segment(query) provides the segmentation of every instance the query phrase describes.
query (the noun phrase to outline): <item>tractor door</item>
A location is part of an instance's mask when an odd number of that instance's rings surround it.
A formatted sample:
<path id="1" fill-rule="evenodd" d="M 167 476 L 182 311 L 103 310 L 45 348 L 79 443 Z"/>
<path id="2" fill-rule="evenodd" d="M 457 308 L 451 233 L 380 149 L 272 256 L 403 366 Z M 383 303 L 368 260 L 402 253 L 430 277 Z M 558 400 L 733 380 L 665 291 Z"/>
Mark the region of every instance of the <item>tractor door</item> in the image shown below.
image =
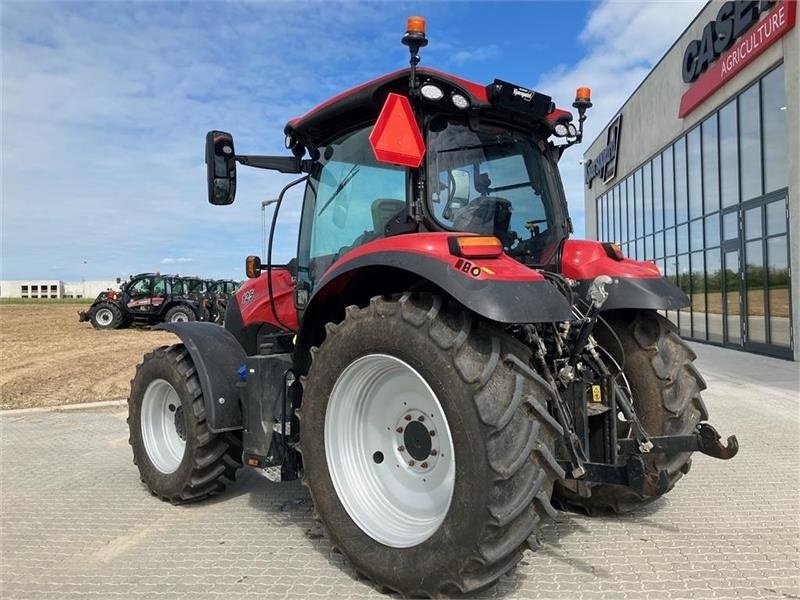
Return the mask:
<path id="1" fill-rule="evenodd" d="M 159 313 L 167 298 L 166 280 L 162 277 L 154 277 L 151 296 L 151 313 Z"/>
<path id="2" fill-rule="evenodd" d="M 298 282 L 310 291 L 324 272 L 349 251 L 361 245 L 385 236 L 387 226 L 392 219 L 407 212 L 407 169 L 376 162 L 368 137 L 372 127 L 368 126 L 340 137 L 320 149 L 320 159 L 314 164 L 307 183 L 298 247 Z"/>
<path id="3" fill-rule="evenodd" d="M 128 287 L 129 298 L 127 300 L 127 306 L 130 311 L 135 314 L 148 314 L 152 309 L 152 290 L 153 278 L 149 276 L 144 276 L 133 280 Z"/>

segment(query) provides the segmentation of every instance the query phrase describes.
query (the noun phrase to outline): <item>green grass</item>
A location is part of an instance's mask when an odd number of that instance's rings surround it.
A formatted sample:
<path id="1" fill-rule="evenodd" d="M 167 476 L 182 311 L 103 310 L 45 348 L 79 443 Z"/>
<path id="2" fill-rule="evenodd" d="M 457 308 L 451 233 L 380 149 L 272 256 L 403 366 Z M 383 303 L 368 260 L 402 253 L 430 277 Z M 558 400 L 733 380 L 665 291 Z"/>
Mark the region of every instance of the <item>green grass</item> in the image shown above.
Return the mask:
<path id="1" fill-rule="evenodd" d="M 38 304 L 76 305 L 90 305 L 94 299 L 87 298 L 77 299 L 69 299 L 67 298 L 55 299 L 16 298 L 0 298 L 0 305 L 6 305 L 29 304 L 33 305 Z"/>

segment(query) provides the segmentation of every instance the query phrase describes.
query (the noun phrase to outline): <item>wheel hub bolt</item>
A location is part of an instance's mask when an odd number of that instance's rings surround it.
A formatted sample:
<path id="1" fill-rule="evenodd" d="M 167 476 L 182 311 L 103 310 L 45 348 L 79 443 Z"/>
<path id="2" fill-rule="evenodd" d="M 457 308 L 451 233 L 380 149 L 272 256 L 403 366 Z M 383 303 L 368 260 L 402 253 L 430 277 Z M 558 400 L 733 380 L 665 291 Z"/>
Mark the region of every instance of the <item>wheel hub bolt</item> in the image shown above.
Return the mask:
<path id="1" fill-rule="evenodd" d="M 421 463 L 421 468 L 426 468 L 428 467 L 428 463 L 426 462 Z"/>
<path id="2" fill-rule="evenodd" d="M 405 451 L 405 447 L 401 445 L 397 448 L 399 452 L 403 452 Z"/>
<path id="3" fill-rule="evenodd" d="M 435 432 L 434 430 L 430 430 L 429 433 L 430 436 L 433 437 L 435 436 Z"/>
<path id="4" fill-rule="evenodd" d="M 411 416 L 411 415 L 406 414 L 408 415 L 404 415 L 406 416 L 404 417 L 406 421 L 410 421 L 412 417 Z"/>
<path id="5" fill-rule="evenodd" d="M 431 449 L 430 454 L 432 456 L 436 456 L 438 453 L 439 452 L 435 449 Z"/>
<path id="6" fill-rule="evenodd" d="M 415 465 L 415 461 L 414 460 L 410 460 L 408 464 L 413 467 Z"/>
<path id="7" fill-rule="evenodd" d="M 420 415 L 418 418 L 419 423 L 424 421 L 424 416 Z"/>
<path id="8" fill-rule="evenodd" d="M 403 431 L 404 431 L 402 427 L 398 427 L 396 430 L 397 433 L 403 433 Z"/>

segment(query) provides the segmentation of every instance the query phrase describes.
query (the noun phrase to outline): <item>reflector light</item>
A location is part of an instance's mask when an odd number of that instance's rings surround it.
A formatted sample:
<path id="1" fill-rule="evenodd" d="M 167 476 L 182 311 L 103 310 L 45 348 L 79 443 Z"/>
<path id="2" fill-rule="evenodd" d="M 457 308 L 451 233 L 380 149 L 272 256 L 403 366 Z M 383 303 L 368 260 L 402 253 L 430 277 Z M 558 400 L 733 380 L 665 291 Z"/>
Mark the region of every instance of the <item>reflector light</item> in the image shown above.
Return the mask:
<path id="1" fill-rule="evenodd" d="M 420 167 L 425 151 L 425 145 L 410 103 L 407 97 L 393 93 L 389 93 L 378 118 L 369 137 L 370 143 L 377 161 L 415 168 Z"/>
<path id="2" fill-rule="evenodd" d="M 576 91 L 576 101 L 591 101 L 591 89 L 587 87 L 579 87 Z"/>
<path id="3" fill-rule="evenodd" d="M 466 258 L 488 258 L 500 256 L 503 252 L 503 247 L 501 242 L 497 237 L 491 236 L 467 236 L 463 237 L 455 237 L 449 239 L 455 242 L 450 244 L 451 253 Z"/>
<path id="4" fill-rule="evenodd" d="M 455 93 L 450 97 L 453 103 L 458 109 L 463 110 L 469 107 L 469 102 L 467 98 L 460 94 Z"/>
<path id="5" fill-rule="evenodd" d="M 420 87 L 420 92 L 422 96 L 429 100 L 439 100 L 444 96 L 442 89 L 432 84 L 427 84 Z"/>
<path id="6" fill-rule="evenodd" d="M 407 20 L 407 31 L 412 32 L 425 33 L 426 27 L 426 22 L 424 18 L 420 16 L 410 16 Z"/>

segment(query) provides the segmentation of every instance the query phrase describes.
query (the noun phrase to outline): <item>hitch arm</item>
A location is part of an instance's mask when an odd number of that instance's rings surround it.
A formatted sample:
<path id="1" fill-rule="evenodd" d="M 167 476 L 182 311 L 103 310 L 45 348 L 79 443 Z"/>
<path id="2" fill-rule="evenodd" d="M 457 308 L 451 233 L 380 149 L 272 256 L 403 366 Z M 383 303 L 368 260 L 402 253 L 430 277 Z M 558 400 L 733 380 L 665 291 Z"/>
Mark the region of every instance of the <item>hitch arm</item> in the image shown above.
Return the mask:
<path id="1" fill-rule="evenodd" d="M 649 453 L 678 454 L 684 452 L 691 452 L 698 451 L 709 456 L 725 460 L 733 458 L 738 452 L 739 446 L 736 436 L 729 436 L 724 446 L 721 441 L 721 436 L 714 427 L 707 423 L 699 423 L 694 434 L 679 436 L 664 436 L 650 437 L 649 440 L 653 446 Z M 620 450 L 624 454 L 633 454 L 638 452 L 637 443 L 635 439 L 624 439 L 618 441 Z"/>

